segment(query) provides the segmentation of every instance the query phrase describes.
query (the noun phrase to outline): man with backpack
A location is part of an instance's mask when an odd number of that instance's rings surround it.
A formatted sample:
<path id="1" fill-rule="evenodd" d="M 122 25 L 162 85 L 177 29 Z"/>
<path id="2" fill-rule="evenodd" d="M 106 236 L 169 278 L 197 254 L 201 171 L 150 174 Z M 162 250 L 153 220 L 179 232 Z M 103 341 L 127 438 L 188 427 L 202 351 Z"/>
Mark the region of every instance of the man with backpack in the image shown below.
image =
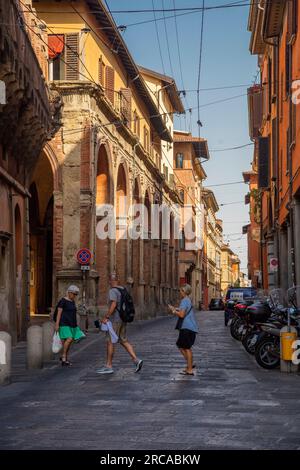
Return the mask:
<path id="1" fill-rule="evenodd" d="M 118 285 L 118 277 L 115 273 L 110 276 L 110 287 L 108 295 L 108 301 L 109 307 L 107 313 L 102 321 L 103 324 L 111 321 L 114 330 L 119 338 L 118 342 L 122 345 L 131 357 L 135 366 L 135 372 L 139 372 L 142 369 L 143 361 L 137 357 L 132 346 L 128 341 L 126 335 L 126 331 L 127 323 L 133 322 L 134 316 L 134 307 L 132 299 L 126 288 Z M 114 371 L 112 365 L 113 355 L 114 357 L 115 344 L 112 343 L 110 335 L 108 331 L 106 334 L 107 340 L 107 356 L 106 365 L 96 371 L 99 374 L 112 374 Z"/>

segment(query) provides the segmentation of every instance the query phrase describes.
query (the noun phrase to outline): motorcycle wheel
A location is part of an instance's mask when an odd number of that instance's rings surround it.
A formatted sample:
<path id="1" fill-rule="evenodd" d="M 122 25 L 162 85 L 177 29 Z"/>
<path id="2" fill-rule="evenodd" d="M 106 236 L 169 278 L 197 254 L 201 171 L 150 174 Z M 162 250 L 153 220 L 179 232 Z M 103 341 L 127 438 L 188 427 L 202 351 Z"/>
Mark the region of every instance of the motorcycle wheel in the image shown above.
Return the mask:
<path id="1" fill-rule="evenodd" d="M 251 346 L 251 342 L 253 338 L 253 336 L 257 334 L 258 333 L 251 332 L 249 334 L 248 332 L 244 338 L 243 337 L 242 343 L 245 349 L 249 354 L 254 355 L 255 353 L 255 349 L 256 345 L 255 344 Z"/>
<path id="2" fill-rule="evenodd" d="M 280 365 L 280 357 L 276 354 L 272 353 L 272 350 L 277 349 L 279 352 L 279 339 L 276 337 L 267 337 L 269 338 L 262 339 L 257 346 L 255 352 L 255 357 L 256 361 L 262 368 L 267 369 L 277 369 Z"/>
<path id="3" fill-rule="evenodd" d="M 241 339 L 241 335 L 238 331 L 238 330 L 242 323 L 240 319 L 235 320 L 230 326 L 230 330 L 231 336 L 235 339 L 240 341 Z"/>

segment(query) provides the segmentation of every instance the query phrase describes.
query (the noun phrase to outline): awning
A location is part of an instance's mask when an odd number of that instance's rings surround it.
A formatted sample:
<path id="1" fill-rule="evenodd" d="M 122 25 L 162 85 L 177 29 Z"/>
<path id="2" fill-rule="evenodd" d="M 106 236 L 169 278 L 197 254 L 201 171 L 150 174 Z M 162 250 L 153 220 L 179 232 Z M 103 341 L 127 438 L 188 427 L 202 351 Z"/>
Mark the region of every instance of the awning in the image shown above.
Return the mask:
<path id="1" fill-rule="evenodd" d="M 53 60 L 57 57 L 63 52 L 64 48 L 64 35 L 48 35 L 48 49 L 49 59 Z"/>

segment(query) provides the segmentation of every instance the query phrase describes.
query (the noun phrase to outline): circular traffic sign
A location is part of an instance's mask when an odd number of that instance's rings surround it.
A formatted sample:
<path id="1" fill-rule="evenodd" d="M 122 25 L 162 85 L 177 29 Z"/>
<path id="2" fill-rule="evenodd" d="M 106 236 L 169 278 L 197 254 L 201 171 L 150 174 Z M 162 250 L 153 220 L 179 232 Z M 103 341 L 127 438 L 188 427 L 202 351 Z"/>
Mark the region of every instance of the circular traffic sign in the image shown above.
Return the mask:
<path id="1" fill-rule="evenodd" d="M 83 265 L 87 265 L 91 261 L 92 255 L 91 251 L 89 249 L 83 248 L 84 249 L 80 249 L 77 253 L 77 260 L 79 264 Z"/>

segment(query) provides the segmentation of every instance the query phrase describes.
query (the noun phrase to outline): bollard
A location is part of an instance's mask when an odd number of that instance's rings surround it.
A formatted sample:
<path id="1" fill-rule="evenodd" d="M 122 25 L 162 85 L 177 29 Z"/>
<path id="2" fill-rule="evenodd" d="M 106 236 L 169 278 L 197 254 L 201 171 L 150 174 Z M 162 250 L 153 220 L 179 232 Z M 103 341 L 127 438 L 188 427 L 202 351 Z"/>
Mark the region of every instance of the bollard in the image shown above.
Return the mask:
<path id="1" fill-rule="evenodd" d="M 54 357 L 54 355 L 52 351 L 52 342 L 55 329 L 54 323 L 50 321 L 46 321 L 42 326 L 43 340 L 43 362 L 51 361 Z"/>
<path id="2" fill-rule="evenodd" d="M 11 356 L 12 344 L 11 335 L 6 332 L 1 331 L 0 334 L 0 385 L 4 385 L 9 383 L 11 376 Z"/>
<path id="3" fill-rule="evenodd" d="M 43 331 L 41 326 L 35 325 L 28 328 L 27 333 L 27 369 L 38 369 L 42 368 L 43 362 Z"/>
<path id="4" fill-rule="evenodd" d="M 281 329 L 280 336 L 280 349 L 281 355 L 280 368 L 281 372 L 290 373 L 294 373 L 298 372 L 298 365 L 293 364 L 292 359 L 293 354 L 293 350 L 292 346 L 294 342 L 297 338 L 297 331 L 294 327 L 286 326 Z"/>

